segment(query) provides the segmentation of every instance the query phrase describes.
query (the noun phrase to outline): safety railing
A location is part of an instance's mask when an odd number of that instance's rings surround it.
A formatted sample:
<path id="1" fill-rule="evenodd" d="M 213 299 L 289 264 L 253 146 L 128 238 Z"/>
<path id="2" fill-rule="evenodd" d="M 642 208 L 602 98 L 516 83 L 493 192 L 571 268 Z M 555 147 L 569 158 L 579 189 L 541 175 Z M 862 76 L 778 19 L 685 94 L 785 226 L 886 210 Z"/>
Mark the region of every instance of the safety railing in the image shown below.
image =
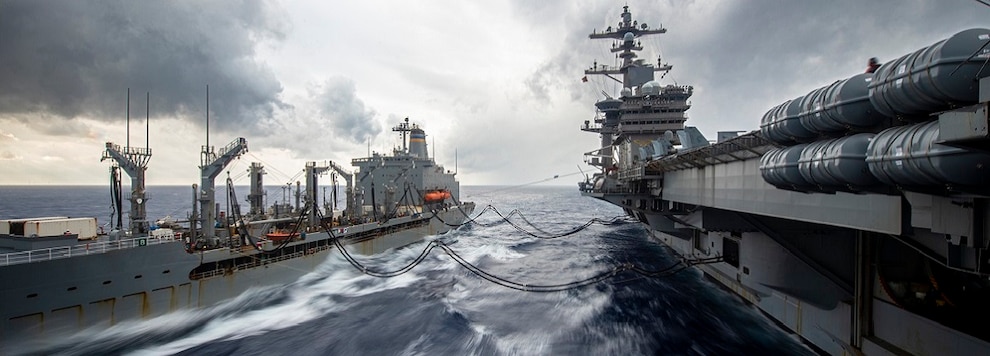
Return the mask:
<path id="1" fill-rule="evenodd" d="M 130 238 L 118 241 L 113 241 L 83 244 L 9 253 L 0 255 L 0 266 L 39 262 L 85 255 L 100 254 L 111 251 L 182 241 L 170 238 L 140 237 L 138 238 Z"/>
<path id="2" fill-rule="evenodd" d="M 247 262 L 238 264 L 231 268 L 219 268 L 204 272 L 192 275 L 191 278 L 197 280 L 219 276 L 237 271 L 246 270 L 287 260 L 309 255 L 329 249 L 334 246 L 330 244 L 322 245 L 302 251 L 270 257 L 255 255 L 255 257 Z"/>

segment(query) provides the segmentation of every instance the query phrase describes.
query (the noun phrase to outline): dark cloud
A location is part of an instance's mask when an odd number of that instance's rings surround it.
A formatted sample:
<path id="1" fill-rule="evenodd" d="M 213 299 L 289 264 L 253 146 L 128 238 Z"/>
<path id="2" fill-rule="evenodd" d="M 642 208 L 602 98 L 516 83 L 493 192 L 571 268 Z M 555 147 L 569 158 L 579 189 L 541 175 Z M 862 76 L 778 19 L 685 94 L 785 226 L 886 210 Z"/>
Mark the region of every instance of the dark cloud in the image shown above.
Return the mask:
<path id="1" fill-rule="evenodd" d="M 333 77 L 317 85 L 314 93 L 320 117 L 328 122 L 335 136 L 349 139 L 354 142 L 359 143 L 373 137 L 382 132 L 381 124 L 374 119 L 375 111 L 366 107 L 363 101 L 357 97 L 355 84 L 352 80 L 342 77 Z"/>
<path id="2" fill-rule="evenodd" d="M 118 0 L 96 1 L 14 1 L 0 2 L 0 79 L 0 114 L 22 118 L 54 117 L 69 118 L 84 116 L 105 120 L 119 120 L 124 117 L 125 92 L 128 87 L 132 90 L 132 116 L 144 116 L 144 92 L 151 92 L 151 110 L 154 115 L 175 115 L 200 119 L 205 111 L 205 86 L 210 85 L 211 120 L 216 120 L 220 126 L 247 128 L 263 127 L 277 108 L 288 106 L 278 98 L 283 88 L 269 67 L 254 58 L 258 44 L 282 40 L 288 27 L 281 12 L 264 1 L 134 1 Z"/>

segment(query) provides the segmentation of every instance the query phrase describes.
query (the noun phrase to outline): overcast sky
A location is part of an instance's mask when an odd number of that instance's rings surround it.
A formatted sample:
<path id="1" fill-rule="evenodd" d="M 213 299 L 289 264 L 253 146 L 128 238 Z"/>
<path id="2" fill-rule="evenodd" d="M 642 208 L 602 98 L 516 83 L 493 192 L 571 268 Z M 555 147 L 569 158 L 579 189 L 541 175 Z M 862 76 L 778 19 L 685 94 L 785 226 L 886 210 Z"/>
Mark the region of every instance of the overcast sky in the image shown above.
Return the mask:
<path id="1" fill-rule="evenodd" d="M 972 0 L 846 0 L 520 1 L 96 1 L 0 0 L 0 184 L 107 184 L 107 162 L 99 162 L 106 141 L 125 145 L 126 90 L 131 88 L 131 146 L 144 146 L 148 140 L 153 153 L 147 174 L 148 185 L 198 183 L 199 147 L 205 143 L 206 85 L 210 86 L 210 145 L 222 146 L 238 137 L 246 137 L 250 152 L 228 168 L 238 177 L 252 161 L 260 161 L 268 167 L 267 185 L 285 184 L 302 169 L 305 160 L 334 160 L 350 168 L 349 159 L 366 155 L 369 148 L 383 153 L 400 144 L 391 128 L 406 116 L 426 130 L 431 151 L 450 170 L 457 163 L 461 184 L 520 184 L 577 171 L 584 152 L 597 148 L 597 135 L 578 130 L 582 122 L 594 118 L 594 104 L 603 90 L 614 95 L 621 89 L 604 79 L 594 77 L 582 84 L 583 69 L 597 63 L 612 64 L 611 41 L 587 39 L 589 32 L 617 24 L 622 5 L 628 3 L 637 21 L 669 29 L 666 35 L 644 37 L 641 57 L 653 62 L 659 55 L 675 69 L 661 82 L 695 86 L 688 123 L 713 140 L 717 131 L 757 129 L 760 118 L 771 106 L 863 71 L 869 56 L 889 61 L 968 28 L 990 26 L 990 8 Z M 150 92 L 150 138 L 145 134 L 146 92 Z M 573 175 L 552 183 L 571 184 L 580 178 Z"/>

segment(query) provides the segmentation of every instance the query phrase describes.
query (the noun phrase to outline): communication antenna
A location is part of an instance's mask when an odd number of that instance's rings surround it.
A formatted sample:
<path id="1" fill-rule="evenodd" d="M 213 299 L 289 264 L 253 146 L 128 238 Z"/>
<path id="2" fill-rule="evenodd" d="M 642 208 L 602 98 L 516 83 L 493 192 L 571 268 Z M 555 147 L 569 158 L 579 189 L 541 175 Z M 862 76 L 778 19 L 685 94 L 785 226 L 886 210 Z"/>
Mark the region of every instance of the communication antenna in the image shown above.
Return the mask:
<path id="1" fill-rule="evenodd" d="M 206 147 L 210 147 L 209 144 L 209 112 L 210 114 L 209 105 L 209 85 L 206 85 Z"/>
<path id="2" fill-rule="evenodd" d="M 129 144 L 129 112 L 130 114 L 129 105 L 129 88 L 127 88 L 127 97 L 125 123 L 126 121 L 126 143 L 125 147 L 130 147 Z"/>
<path id="3" fill-rule="evenodd" d="M 146 93 L 146 149 L 150 149 L 150 91 Z"/>

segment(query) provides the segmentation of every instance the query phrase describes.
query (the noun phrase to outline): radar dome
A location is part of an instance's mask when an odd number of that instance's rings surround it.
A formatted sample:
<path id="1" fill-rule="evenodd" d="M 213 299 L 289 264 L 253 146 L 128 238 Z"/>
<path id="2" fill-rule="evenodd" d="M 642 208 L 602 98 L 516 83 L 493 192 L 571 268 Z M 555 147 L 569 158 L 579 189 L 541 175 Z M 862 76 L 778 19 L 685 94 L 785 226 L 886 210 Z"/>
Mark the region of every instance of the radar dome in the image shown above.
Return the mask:
<path id="1" fill-rule="evenodd" d="M 623 41 L 628 42 L 634 41 L 635 37 L 631 32 L 626 32 L 623 37 Z"/>
<path id="2" fill-rule="evenodd" d="M 627 88 L 623 88 L 620 93 L 623 97 L 631 96 L 632 95 L 632 91 L 631 88 L 625 87 Z"/>
<path id="3" fill-rule="evenodd" d="M 656 95 L 660 94 L 660 90 L 661 86 L 659 82 L 654 81 L 650 81 L 646 83 L 642 86 L 642 88 L 643 94 L 650 95 Z"/>

